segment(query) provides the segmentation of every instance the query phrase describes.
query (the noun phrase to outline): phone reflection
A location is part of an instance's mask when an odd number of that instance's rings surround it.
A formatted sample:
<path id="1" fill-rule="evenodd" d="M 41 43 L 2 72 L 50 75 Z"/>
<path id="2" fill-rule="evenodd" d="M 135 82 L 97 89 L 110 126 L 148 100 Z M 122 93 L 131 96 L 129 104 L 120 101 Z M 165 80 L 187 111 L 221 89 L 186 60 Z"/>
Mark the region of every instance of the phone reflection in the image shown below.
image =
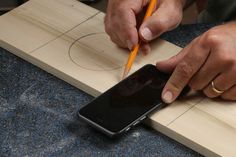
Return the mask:
<path id="1" fill-rule="evenodd" d="M 153 69 L 149 69 L 149 71 L 144 73 L 140 73 L 140 75 L 134 75 L 130 77 L 126 80 L 121 83 L 120 85 L 115 88 L 111 90 L 110 97 L 110 104 L 114 107 L 134 106 L 153 105 L 156 101 L 156 100 L 160 101 L 161 99 L 161 93 L 163 88 L 166 83 L 168 76 L 160 75 L 160 73 L 156 72 L 158 71 Z"/>

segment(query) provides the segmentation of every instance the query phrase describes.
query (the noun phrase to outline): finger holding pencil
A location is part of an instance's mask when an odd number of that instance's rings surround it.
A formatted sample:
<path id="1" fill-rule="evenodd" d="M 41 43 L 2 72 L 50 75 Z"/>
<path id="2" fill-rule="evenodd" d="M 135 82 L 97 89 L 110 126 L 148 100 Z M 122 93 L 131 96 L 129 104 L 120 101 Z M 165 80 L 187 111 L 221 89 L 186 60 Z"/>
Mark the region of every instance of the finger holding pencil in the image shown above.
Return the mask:
<path id="1" fill-rule="evenodd" d="M 122 78 L 123 79 L 127 76 L 131 68 L 137 54 L 140 47 L 141 41 L 140 39 L 138 43 L 138 44 L 134 46 L 134 47 L 130 54 L 126 65 L 124 71 Z M 150 3 L 149 4 L 145 15 L 143 21 L 147 20 L 152 14 L 153 13 L 155 8 L 157 4 L 157 0 L 150 0 Z"/>

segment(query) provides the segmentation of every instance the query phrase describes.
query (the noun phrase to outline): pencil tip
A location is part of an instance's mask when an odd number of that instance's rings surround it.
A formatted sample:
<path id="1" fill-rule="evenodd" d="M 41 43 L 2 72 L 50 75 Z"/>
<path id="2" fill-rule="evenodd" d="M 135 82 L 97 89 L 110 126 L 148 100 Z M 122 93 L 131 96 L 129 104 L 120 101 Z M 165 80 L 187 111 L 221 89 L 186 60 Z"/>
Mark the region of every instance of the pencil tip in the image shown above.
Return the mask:
<path id="1" fill-rule="evenodd" d="M 129 71 L 126 69 L 125 70 L 123 74 L 122 79 L 122 80 L 126 78 L 127 76 Z"/>

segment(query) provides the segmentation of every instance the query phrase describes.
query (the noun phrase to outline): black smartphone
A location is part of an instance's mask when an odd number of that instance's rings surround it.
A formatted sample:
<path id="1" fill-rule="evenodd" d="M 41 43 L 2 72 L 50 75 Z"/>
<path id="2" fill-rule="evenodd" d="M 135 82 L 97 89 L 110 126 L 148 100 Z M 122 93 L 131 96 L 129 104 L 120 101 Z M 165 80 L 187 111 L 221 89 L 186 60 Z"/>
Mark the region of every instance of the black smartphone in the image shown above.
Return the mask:
<path id="1" fill-rule="evenodd" d="M 169 77 L 169 75 L 159 71 L 154 65 L 147 64 L 143 67 L 125 79 L 96 98 L 91 102 L 79 110 L 78 115 L 84 120 L 94 127 L 98 129 L 107 135 L 112 136 L 117 135 L 129 130 L 133 126 L 144 120 L 149 113 L 156 109 L 159 109 L 165 106 L 161 99 L 161 94 L 164 87 Z"/>

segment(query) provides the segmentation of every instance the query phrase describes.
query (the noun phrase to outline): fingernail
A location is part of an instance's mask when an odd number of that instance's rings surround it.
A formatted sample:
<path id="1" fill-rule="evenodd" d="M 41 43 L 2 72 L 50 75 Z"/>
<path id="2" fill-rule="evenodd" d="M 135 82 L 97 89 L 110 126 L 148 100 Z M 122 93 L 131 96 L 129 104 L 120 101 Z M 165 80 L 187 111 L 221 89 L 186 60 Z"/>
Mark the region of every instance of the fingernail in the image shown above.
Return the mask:
<path id="1" fill-rule="evenodd" d="M 142 29 L 141 32 L 140 32 L 143 38 L 148 41 L 152 40 L 153 36 L 152 37 L 152 33 L 149 28 L 146 27 Z"/>
<path id="2" fill-rule="evenodd" d="M 173 101 L 173 96 L 172 92 L 168 91 L 166 91 L 163 96 L 163 101 L 167 103 L 172 103 Z"/>
<path id="3" fill-rule="evenodd" d="M 131 41 L 127 40 L 127 45 L 130 51 L 131 50 L 133 49 L 133 45 Z"/>

